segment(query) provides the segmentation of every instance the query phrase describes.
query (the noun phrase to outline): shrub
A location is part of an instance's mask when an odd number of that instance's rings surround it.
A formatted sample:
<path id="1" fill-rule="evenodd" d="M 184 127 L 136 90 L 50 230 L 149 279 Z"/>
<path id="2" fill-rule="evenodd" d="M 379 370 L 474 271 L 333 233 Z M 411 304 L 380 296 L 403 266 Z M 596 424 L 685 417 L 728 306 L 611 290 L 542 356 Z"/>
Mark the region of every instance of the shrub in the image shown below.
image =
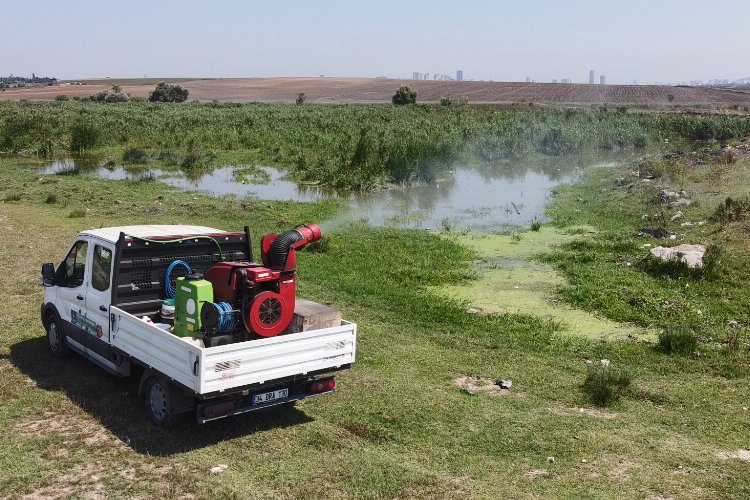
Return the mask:
<path id="1" fill-rule="evenodd" d="M 413 90 L 406 84 L 402 84 L 399 88 L 396 93 L 392 98 L 392 103 L 395 105 L 400 105 L 415 104 L 417 97 L 417 92 Z"/>
<path id="2" fill-rule="evenodd" d="M 80 153 L 91 149 L 95 147 L 99 138 L 99 131 L 92 125 L 85 123 L 81 123 L 74 125 L 71 129 L 71 138 L 70 147 L 71 151 Z"/>
<path id="3" fill-rule="evenodd" d="M 81 209 L 74 209 L 69 213 L 68 217 L 71 218 L 80 218 L 85 217 L 86 213 L 85 210 Z"/>
<path id="4" fill-rule="evenodd" d="M 673 159 L 659 159 L 651 158 L 639 163 L 638 167 L 639 177 L 643 178 L 651 176 L 655 178 L 669 177 L 672 181 L 684 182 L 687 172 L 687 167 L 683 164 Z"/>
<path id="5" fill-rule="evenodd" d="M 193 152 L 189 152 L 183 159 L 180 164 L 180 168 L 189 176 L 194 175 L 198 175 L 207 171 L 209 166 L 216 158 L 215 154 L 211 152 L 204 154 Z"/>
<path id="6" fill-rule="evenodd" d="M 302 105 L 305 103 L 306 97 L 305 98 L 305 93 L 299 93 L 296 99 L 296 105 Z"/>
<path id="7" fill-rule="evenodd" d="M 159 82 L 154 89 L 149 93 L 149 102 L 171 102 L 180 103 L 186 101 L 190 92 L 179 84 L 169 84 L 165 82 Z"/>
<path id="8" fill-rule="evenodd" d="M 140 182 L 153 182 L 157 180 L 156 176 L 153 172 L 149 170 L 149 171 L 142 173 L 135 178 L 134 179 L 135 181 Z"/>
<path id="9" fill-rule="evenodd" d="M 11 152 L 17 152 L 28 147 L 31 140 L 36 134 L 36 128 L 37 124 L 29 117 L 13 115 L 7 118 L 0 132 L 0 149 Z"/>
<path id="10" fill-rule="evenodd" d="M 180 168 L 188 171 L 194 169 L 198 164 L 200 158 L 198 154 L 194 153 L 188 153 L 183 159 L 180 165 Z"/>
<path id="11" fill-rule="evenodd" d="M 13 193 L 15 194 L 9 194 L 4 197 L 4 201 L 7 202 L 11 202 L 20 201 L 22 198 L 21 194 L 17 193 Z"/>
<path id="12" fill-rule="evenodd" d="M 130 99 L 129 95 L 121 92 L 117 92 L 113 90 L 111 91 L 102 91 L 91 95 L 83 99 L 87 101 L 102 103 L 115 103 L 128 102 Z"/>
<path id="13" fill-rule="evenodd" d="M 738 355 L 742 352 L 744 347 L 748 345 L 748 333 L 746 328 L 736 327 L 730 328 L 727 334 L 726 345 L 727 354 L 734 356 Z"/>
<path id="14" fill-rule="evenodd" d="M 719 205 L 710 218 L 710 220 L 721 223 L 725 223 L 744 220 L 750 215 L 750 198 L 746 197 L 735 199 L 727 197 L 723 203 Z"/>
<path id="15" fill-rule="evenodd" d="M 57 202 L 57 198 L 56 194 L 52 193 L 50 193 L 46 198 L 45 203 L 48 204 L 53 204 Z"/>
<path id="16" fill-rule="evenodd" d="M 69 100 L 68 96 L 63 94 L 64 95 L 57 95 L 55 98 L 56 101 L 69 101 Z"/>
<path id="17" fill-rule="evenodd" d="M 153 157 L 156 161 L 161 161 L 169 165 L 179 165 L 180 161 L 179 155 L 173 151 L 168 149 L 163 149 Z"/>
<path id="18" fill-rule="evenodd" d="M 138 148 L 129 148 L 124 152 L 122 156 L 122 160 L 124 163 L 137 164 L 144 164 L 148 162 L 149 157 L 145 150 Z"/>
<path id="19" fill-rule="evenodd" d="M 668 326 L 661 331 L 658 338 L 658 348 L 663 352 L 667 354 L 690 354 L 696 351 L 698 341 L 696 336 L 692 330 L 684 327 L 672 326 Z"/>
<path id="20" fill-rule="evenodd" d="M 452 99 L 448 96 L 442 96 L 440 99 L 440 105 L 443 106 L 450 107 L 452 104 Z"/>
<path id="21" fill-rule="evenodd" d="M 582 386 L 582 390 L 591 403 L 598 406 L 605 406 L 618 400 L 622 394 L 631 384 L 631 378 L 630 374 L 622 370 L 603 365 L 597 366 L 589 366 L 586 377 Z"/>
<path id="22" fill-rule="evenodd" d="M 533 219 L 531 223 L 530 228 L 532 231 L 536 232 L 540 231 L 542 225 L 541 221 L 535 218 L 536 219 Z"/>
<path id="23" fill-rule="evenodd" d="M 723 163 L 727 165 L 730 165 L 736 163 L 738 156 L 734 154 L 731 150 L 724 150 L 721 154 L 721 158 Z"/>
<path id="24" fill-rule="evenodd" d="M 114 103 L 125 102 L 129 101 L 129 96 L 126 94 L 120 92 L 116 92 L 112 91 L 113 92 L 105 92 L 104 103 Z"/>
<path id="25" fill-rule="evenodd" d="M 574 152 L 577 148 L 570 136 L 563 130 L 557 128 L 553 128 L 543 136 L 541 143 L 541 152 L 547 155 L 554 156 L 560 156 Z"/>
<path id="26" fill-rule="evenodd" d="M 703 258 L 703 273 L 701 277 L 708 280 L 719 279 L 725 271 L 727 258 L 728 254 L 725 245 L 721 242 L 716 242 L 710 245 L 709 245 Z"/>

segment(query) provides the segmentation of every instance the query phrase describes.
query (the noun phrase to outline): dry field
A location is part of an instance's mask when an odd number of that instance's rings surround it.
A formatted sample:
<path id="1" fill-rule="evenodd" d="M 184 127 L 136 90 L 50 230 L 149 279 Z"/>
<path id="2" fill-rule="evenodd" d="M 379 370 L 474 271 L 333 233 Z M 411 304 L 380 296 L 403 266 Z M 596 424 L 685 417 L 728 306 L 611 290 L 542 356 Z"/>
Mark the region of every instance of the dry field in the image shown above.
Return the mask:
<path id="1" fill-rule="evenodd" d="M 526 102 L 572 104 L 600 103 L 655 104 L 750 104 L 750 88 L 681 87 L 648 85 L 603 85 L 495 82 L 417 81 L 389 79 L 323 77 L 315 78 L 286 78 L 185 79 L 164 79 L 185 86 L 190 92 L 190 98 L 203 101 L 266 102 L 293 103 L 299 93 L 305 93 L 308 102 L 321 104 L 336 103 L 375 103 L 388 102 L 400 83 L 407 83 L 418 92 L 419 102 L 438 102 L 441 96 L 466 97 L 472 103 L 513 103 Z M 127 92 L 134 96 L 146 97 L 156 82 L 163 79 L 97 79 L 77 82 L 61 82 L 53 86 L 6 90 L 0 93 L 0 100 L 52 100 L 58 95 L 87 96 L 118 84 Z"/>

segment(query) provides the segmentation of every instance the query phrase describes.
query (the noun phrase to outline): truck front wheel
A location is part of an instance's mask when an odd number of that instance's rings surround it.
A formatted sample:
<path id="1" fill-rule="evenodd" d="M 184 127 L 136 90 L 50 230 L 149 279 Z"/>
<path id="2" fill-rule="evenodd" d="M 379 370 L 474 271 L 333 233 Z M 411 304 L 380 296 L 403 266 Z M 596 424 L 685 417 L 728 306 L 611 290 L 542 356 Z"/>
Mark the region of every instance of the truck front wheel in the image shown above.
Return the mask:
<path id="1" fill-rule="evenodd" d="M 179 423 L 184 414 L 175 414 L 175 404 L 172 386 L 159 377 L 151 377 L 147 382 L 145 388 L 145 398 L 148 416 L 151 421 L 160 427 L 167 428 L 173 427 Z"/>
<path id="2" fill-rule="evenodd" d="M 60 325 L 59 319 L 54 315 L 49 318 L 47 325 L 47 344 L 50 352 L 54 357 L 63 358 L 70 356 L 70 351 L 67 342 L 67 338 Z"/>

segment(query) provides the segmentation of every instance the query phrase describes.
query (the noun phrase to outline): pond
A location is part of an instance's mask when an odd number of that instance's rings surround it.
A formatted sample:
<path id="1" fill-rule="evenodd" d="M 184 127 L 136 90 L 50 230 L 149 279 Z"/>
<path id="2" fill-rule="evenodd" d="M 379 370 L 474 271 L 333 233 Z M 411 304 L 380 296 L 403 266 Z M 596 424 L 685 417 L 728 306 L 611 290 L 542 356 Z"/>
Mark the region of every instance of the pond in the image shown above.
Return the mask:
<path id="1" fill-rule="evenodd" d="M 97 161 L 65 160 L 58 161 L 40 170 L 44 174 L 71 174 L 92 175 L 107 179 L 124 179 L 137 180 L 152 179 L 183 190 L 203 192 L 211 195 L 274 200 L 314 201 L 329 198 L 346 199 L 350 209 L 341 219 L 342 223 L 367 220 L 372 224 L 431 229 L 471 229 L 485 231 L 503 231 L 528 224 L 535 219 L 544 220 L 544 206 L 554 186 L 573 182 L 587 169 L 598 166 L 613 166 L 629 158 L 621 155 L 581 155 L 561 157 L 541 157 L 514 162 L 508 161 L 489 163 L 477 161 L 454 165 L 452 169 L 444 172 L 440 179 L 428 184 L 394 187 L 390 189 L 364 193 L 329 190 L 286 180 L 284 172 L 272 167 L 254 167 L 249 175 L 243 175 L 247 167 L 222 167 L 194 179 L 179 171 L 146 168 L 102 167 Z"/>

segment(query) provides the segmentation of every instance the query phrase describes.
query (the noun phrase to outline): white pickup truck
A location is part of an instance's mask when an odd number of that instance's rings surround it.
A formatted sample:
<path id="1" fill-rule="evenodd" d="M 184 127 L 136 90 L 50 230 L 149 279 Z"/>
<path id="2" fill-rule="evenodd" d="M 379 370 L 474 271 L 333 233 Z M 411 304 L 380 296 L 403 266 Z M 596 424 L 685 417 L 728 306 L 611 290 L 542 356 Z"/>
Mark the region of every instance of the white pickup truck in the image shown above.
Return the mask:
<path id="1" fill-rule="evenodd" d="M 178 259 L 189 264 L 193 273 L 204 273 L 213 265 L 227 260 L 252 268 L 252 248 L 249 230 L 232 233 L 208 227 L 177 225 L 148 225 L 105 228 L 80 232 L 60 265 L 43 264 L 41 280 L 45 290 L 41 313 L 50 352 L 62 358 L 74 351 L 116 376 L 140 376 L 139 395 L 144 395 L 149 418 L 159 426 L 173 426 L 185 415 L 194 412 L 199 423 L 295 401 L 335 391 L 334 372 L 349 368 L 355 359 L 357 325 L 343 320 L 334 326 L 267 337 L 243 333 L 228 343 L 207 347 L 196 337 L 179 336 L 170 332 L 169 323 L 159 324 L 170 276 L 166 276 L 169 265 Z"/>

